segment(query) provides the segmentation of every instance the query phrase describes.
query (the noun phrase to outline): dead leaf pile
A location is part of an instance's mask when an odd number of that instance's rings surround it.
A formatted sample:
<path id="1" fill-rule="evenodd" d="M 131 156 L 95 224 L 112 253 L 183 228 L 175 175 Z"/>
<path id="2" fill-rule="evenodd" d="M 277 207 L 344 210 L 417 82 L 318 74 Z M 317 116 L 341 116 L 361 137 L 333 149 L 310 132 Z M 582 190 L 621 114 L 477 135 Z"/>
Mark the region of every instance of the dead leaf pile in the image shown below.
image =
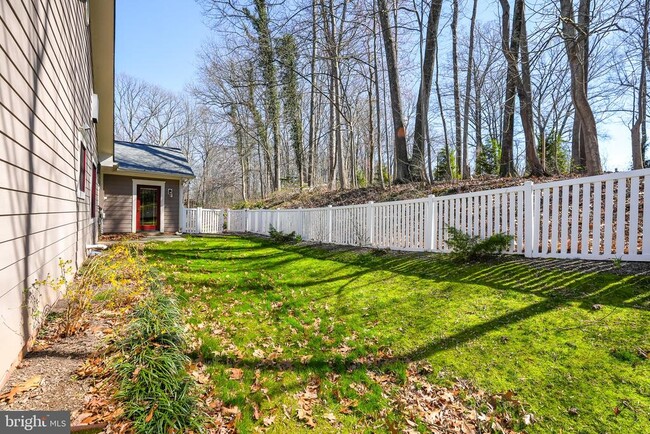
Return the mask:
<path id="1" fill-rule="evenodd" d="M 105 362 L 102 358 L 98 357 L 92 357 L 85 360 L 83 364 L 77 369 L 76 374 L 80 378 L 104 378 L 107 374 L 107 368 Z"/>
<path id="2" fill-rule="evenodd" d="M 320 379 L 317 377 L 312 377 L 309 383 L 304 391 L 300 392 L 295 395 L 298 401 L 298 405 L 297 416 L 299 420 L 304 422 L 309 428 L 314 428 L 316 425 L 313 415 L 313 406 L 319 401 L 318 394 L 320 386 Z"/>
<path id="3" fill-rule="evenodd" d="M 105 432 L 112 433 L 125 433 L 131 431 L 131 423 L 125 420 L 121 420 L 123 410 L 119 403 L 113 398 L 116 390 L 111 378 L 107 376 L 91 388 L 89 393 L 85 398 L 84 408 L 78 411 L 73 412 L 71 416 L 71 425 L 80 425 L 107 424 Z M 81 371 L 86 367 L 98 365 L 93 361 L 99 358 L 92 358 L 82 365 Z"/>
<path id="4" fill-rule="evenodd" d="M 200 408 L 208 417 L 209 421 L 206 427 L 206 433 L 213 434 L 229 434 L 238 432 L 235 426 L 242 416 L 241 411 L 238 406 L 229 407 L 219 398 L 217 392 L 211 384 L 203 388 L 199 401 Z"/>
<path id="5" fill-rule="evenodd" d="M 521 403 L 514 398 L 515 394 L 511 391 L 501 394 L 491 396 L 464 381 L 457 381 L 451 388 L 443 387 L 431 384 L 422 373 L 422 369 L 414 364 L 407 371 L 407 383 L 395 390 L 393 383 L 392 406 L 400 409 L 406 418 L 407 423 L 413 428 L 417 426 L 417 421 L 422 421 L 433 433 L 458 433 L 467 434 L 479 432 L 494 432 L 508 434 L 516 433 L 512 427 L 517 419 L 529 425 L 535 421 L 533 415 L 525 412 Z M 374 374 L 374 378 L 384 388 L 392 386 L 389 377 Z M 467 404 L 469 402 L 477 403 L 474 406 L 489 409 L 485 413 L 478 411 Z M 410 432 L 418 432 L 414 428 Z M 502 408 L 510 410 L 512 414 Z"/>

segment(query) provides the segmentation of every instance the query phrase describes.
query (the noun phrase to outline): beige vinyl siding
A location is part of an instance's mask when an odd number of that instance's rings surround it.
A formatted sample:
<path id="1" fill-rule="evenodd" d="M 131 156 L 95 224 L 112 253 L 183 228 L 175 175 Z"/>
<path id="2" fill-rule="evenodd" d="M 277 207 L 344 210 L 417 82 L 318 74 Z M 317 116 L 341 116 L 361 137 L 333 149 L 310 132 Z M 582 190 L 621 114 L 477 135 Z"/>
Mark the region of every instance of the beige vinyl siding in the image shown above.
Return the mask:
<path id="1" fill-rule="evenodd" d="M 125 233 L 132 232 L 133 214 L 133 180 L 145 181 L 150 178 L 104 174 L 103 179 L 103 206 L 105 214 L 103 233 Z M 156 182 L 165 181 L 165 188 L 160 193 L 165 196 L 164 201 L 164 225 L 163 232 L 176 232 L 179 228 L 179 181 L 167 179 L 150 179 Z M 172 197 L 170 198 L 168 192 L 172 188 Z"/>
<path id="2" fill-rule="evenodd" d="M 177 232 L 179 229 L 179 180 L 167 180 L 165 186 L 165 191 L 162 193 L 165 194 L 165 232 Z M 171 187 L 173 197 L 169 197 L 168 191 Z"/>
<path id="3" fill-rule="evenodd" d="M 104 201 L 103 204 L 105 216 L 102 229 L 103 233 L 128 233 L 132 231 L 133 187 L 132 178 L 123 176 L 111 175 L 105 174 L 103 178 Z"/>
<path id="4" fill-rule="evenodd" d="M 92 164 L 96 154 L 95 128 L 90 119 L 90 101 L 92 77 L 90 59 L 90 35 L 85 19 L 85 5 L 79 1 L 33 0 L 2 0 L 0 4 L 0 250 L 0 337 L 3 349 L 0 359 L 0 384 L 5 380 L 10 368 L 32 333 L 41 312 L 61 294 L 45 289 L 36 292 L 32 285 L 38 279 L 60 276 L 59 261 L 69 261 L 75 270 L 85 258 L 85 245 L 94 242 L 93 222 L 90 218 Z M 77 198 L 80 136 L 84 126 L 91 126 L 87 133 L 86 191 L 83 198 Z M 25 308 L 24 290 L 30 288 L 32 293 L 29 308 Z"/>

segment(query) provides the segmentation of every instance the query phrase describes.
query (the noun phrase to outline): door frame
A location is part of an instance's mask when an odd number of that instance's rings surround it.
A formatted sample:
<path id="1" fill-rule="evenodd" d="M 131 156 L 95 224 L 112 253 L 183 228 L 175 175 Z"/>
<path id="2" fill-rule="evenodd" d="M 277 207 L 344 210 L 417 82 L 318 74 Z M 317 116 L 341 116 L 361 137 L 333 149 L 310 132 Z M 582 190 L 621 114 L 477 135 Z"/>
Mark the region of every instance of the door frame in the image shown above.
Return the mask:
<path id="1" fill-rule="evenodd" d="M 137 185 L 136 208 L 136 228 L 138 231 L 153 232 L 157 231 L 160 232 L 160 213 L 156 216 L 155 221 L 155 225 L 142 225 L 142 217 L 141 213 L 143 204 L 142 203 L 142 196 L 139 194 L 144 190 L 155 191 L 155 199 L 154 203 L 159 205 L 161 196 L 161 186 L 143 185 Z"/>
<path id="2" fill-rule="evenodd" d="M 132 196 L 132 231 L 133 233 L 137 232 L 137 194 L 138 186 L 151 186 L 160 187 L 160 214 L 159 224 L 160 226 L 159 231 L 164 233 L 165 224 L 164 217 L 165 195 L 165 181 L 141 179 L 133 179 Z"/>

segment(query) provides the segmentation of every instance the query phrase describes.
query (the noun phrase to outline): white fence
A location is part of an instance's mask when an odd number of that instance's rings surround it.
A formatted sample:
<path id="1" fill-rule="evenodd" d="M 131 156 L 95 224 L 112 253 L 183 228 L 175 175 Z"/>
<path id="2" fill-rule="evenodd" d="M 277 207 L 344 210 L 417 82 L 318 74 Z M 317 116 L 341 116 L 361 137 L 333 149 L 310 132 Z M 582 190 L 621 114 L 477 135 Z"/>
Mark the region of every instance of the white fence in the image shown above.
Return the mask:
<path id="1" fill-rule="evenodd" d="M 224 214 L 223 210 L 217 209 L 189 208 L 184 208 L 181 214 L 182 219 L 181 226 L 183 232 L 193 234 L 215 234 L 222 233 L 224 228 Z"/>
<path id="2" fill-rule="evenodd" d="M 229 231 L 268 234 L 270 225 L 283 232 L 297 232 L 304 240 L 347 245 L 357 245 L 401 250 L 447 252 L 447 227 L 452 226 L 469 234 L 484 238 L 497 233 L 506 233 L 514 236 L 507 252 L 533 257 L 576 258 L 598 260 L 617 258 L 628 261 L 650 261 L 650 194 L 650 169 L 631 171 L 539 184 L 527 182 L 523 186 L 440 197 L 431 196 L 421 199 L 348 206 L 305 209 L 249 210 L 227 210 L 227 226 Z"/>

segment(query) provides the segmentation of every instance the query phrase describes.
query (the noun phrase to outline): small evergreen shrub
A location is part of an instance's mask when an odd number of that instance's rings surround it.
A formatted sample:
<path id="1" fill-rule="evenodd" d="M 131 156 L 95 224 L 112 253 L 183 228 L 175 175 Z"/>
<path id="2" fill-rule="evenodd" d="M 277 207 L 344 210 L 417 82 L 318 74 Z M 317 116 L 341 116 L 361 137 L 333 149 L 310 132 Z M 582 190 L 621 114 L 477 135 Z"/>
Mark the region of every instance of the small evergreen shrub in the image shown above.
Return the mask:
<path id="1" fill-rule="evenodd" d="M 293 231 L 290 233 L 286 233 L 279 231 L 271 224 L 269 227 L 269 235 L 271 239 L 277 242 L 284 243 L 296 243 L 302 241 L 302 236 L 298 235 Z"/>
<path id="2" fill-rule="evenodd" d="M 460 261 L 475 260 L 481 260 L 502 253 L 508 246 L 514 237 L 510 235 L 502 233 L 498 233 L 482 240 L 479 236 L 471 236 L 454 227 L 448 226 L 447 229 L 449 236 L 447 243 L 452 251 L 451 255 L 453 259 Z"/>

